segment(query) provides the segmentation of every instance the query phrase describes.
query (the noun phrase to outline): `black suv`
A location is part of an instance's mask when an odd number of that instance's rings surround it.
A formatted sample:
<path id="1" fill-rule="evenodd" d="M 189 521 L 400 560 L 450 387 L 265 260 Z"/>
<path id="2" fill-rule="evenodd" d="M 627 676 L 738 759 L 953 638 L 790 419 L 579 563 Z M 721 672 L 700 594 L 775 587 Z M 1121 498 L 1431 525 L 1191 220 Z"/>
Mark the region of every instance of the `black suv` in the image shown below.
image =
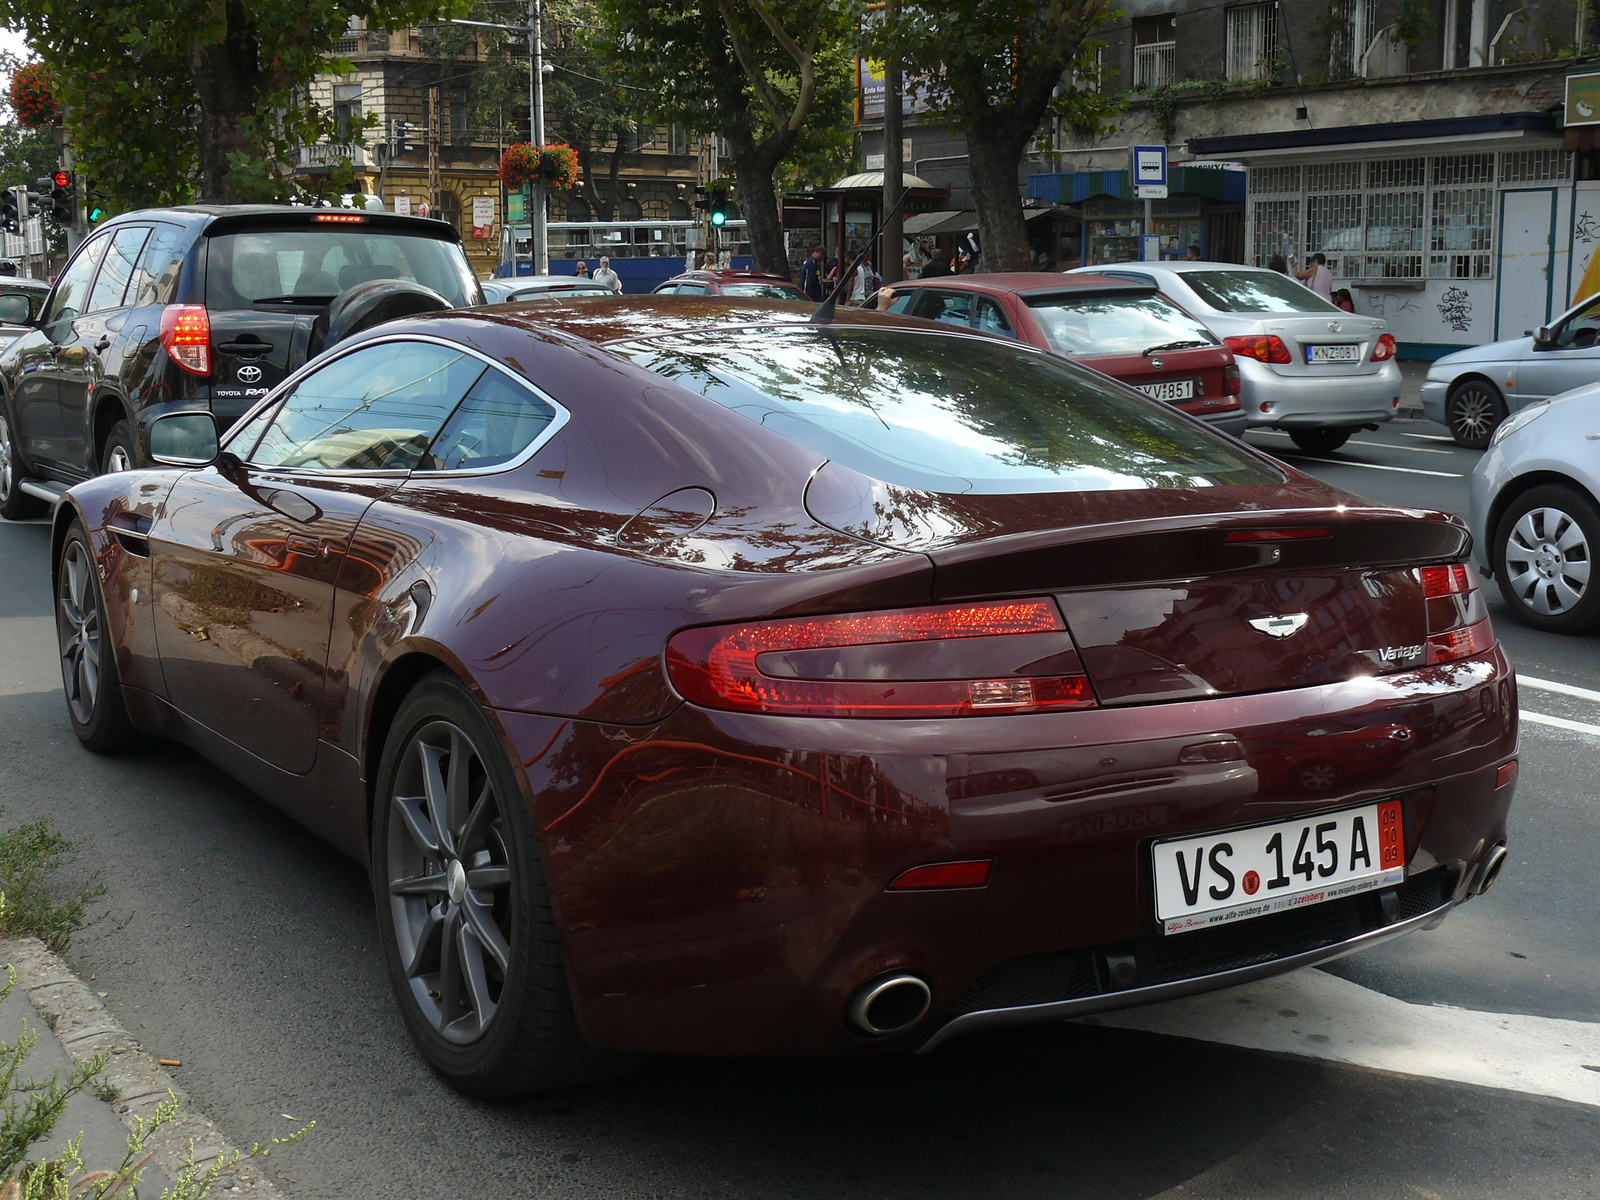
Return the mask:
<path id="1" fill-rule="evenodd" d="M 144 463 L 145 430 L 153 417 L 172 410 L 210 408 L 225 429 L 276 384 L 328 346 L 362 329 L 400 315 L 483 303 L 482 292 L 452 227 L 440 221 L 377 212 L 268 206 L 196 206 L 134 212 L 109 222 L 84 241 L 59 276 L 32 329 L 0 349 L 0 515 L 13 519 L 39 514 L 74 481 Z"/>

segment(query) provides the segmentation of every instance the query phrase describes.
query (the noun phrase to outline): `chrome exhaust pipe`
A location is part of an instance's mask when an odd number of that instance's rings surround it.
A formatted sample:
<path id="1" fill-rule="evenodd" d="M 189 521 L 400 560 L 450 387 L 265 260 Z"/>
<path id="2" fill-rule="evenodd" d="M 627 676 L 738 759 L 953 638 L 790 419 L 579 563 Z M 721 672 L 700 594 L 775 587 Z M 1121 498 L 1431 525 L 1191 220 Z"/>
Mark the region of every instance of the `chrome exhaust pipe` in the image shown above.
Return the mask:
<path id="1" fill-rule="evenodd" d="M 1489 851 L 1475 881 L 1472 889 L 1474 895 L 1481 896 L 1488 892 L 1497 880 L 1508 856 L 1508 852 L 1505 844 L 1498 844 Z"/>
<path id="2" fill-rule="evenodd" d="M 931 1003 L 931 989 L 920 977 L 906 973 L 895 973 L 870 981 L 857 990 L 848 1003 L 845 1013 L 847 1022 L 857 1031 L 871 1037 L 885 1037 L 902 1031 L 917 1023 L 927 1012 Z"/>

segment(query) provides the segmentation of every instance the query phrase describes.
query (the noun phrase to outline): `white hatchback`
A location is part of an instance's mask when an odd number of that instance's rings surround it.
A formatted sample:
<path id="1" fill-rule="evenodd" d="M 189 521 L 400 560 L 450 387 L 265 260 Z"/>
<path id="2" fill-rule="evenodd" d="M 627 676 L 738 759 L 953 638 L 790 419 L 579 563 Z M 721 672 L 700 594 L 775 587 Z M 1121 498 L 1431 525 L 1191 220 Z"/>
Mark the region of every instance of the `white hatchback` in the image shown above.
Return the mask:
<path id="1" fill-rule="evenodd" d="M 1321 454 L 1340 447 L 1356 430 L 1391 420 L 1399 408 L 1402 383 L 1394 339 L 1383 320 L 1345 313 L 1289 277 L 1269 269 L 1215 262 L 1136 262 L 1080 268 L 1068 273 L 1092 273 L 1151 283 L 1210 328 L 1233 351 L 1241 373 L 1241 396 L 1249 428 L 1283 428 L 1302 450 Z"/>

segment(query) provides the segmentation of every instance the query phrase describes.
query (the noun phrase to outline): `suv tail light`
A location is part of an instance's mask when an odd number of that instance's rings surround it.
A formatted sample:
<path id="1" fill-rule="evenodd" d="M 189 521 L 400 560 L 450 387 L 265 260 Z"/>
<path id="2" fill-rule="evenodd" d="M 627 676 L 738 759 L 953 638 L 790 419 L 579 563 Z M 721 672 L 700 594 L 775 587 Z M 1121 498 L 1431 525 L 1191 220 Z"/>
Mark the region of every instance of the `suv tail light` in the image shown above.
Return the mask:
<path id="1" fill-rule="evenodd" d="M 208 376 L 211 372 L 211 354 L 209 316 L 204 305 L 186 304 L 171 304 L 162 309 L 160 329 L 160 341 L 172 360 L 183 370 L 199 376 Z"/>
<path id="2" fill-rule="evenodd" d="M 1250 357 L 1262 362 L 1281 364 L 1291 363 L 1293 359 L 1286 345 L 1278 335 L 1244 335 L 1225 337 L 1224 342 L 1234 354 Z"/>
<path id="3" fill-rule="evenodd" d="M 1230 361 L 1223 367 L 1223 395 L 1237 395 L 1241 393 L 1241 377 L 1237 362 Z"/>
<path id="4" fill-rule="evenodd" d="M 875 612 L 786 619 L 685 630 L 669 640 L 666 656 L 669 677 L 685 699 L 708 708 L 773 714 L 836 717 L 921 718 L 1046 712 L 1097 707 L 1097 701 L 1055 604 L 1045 597 Z"/>
<path id="5" fill-rule="evenodd" d="M 1392 334 L 1385 333 L 1380 335 L 1374 347 L 1371 360 L 1375 362 L 1384 361 L 1394 357 L 1397 351 L 1396 341 Z"/>
<path id="6" fill-rule="evenodd" d="M 1427 641 L 1424 661 L 1430 666 L 1480 654 L 1493 646 L 1496 640 L 1476 578 L 1470 566 L 1465 563 L 1423 566 L 1419 571 L 1427 613 Z"/>

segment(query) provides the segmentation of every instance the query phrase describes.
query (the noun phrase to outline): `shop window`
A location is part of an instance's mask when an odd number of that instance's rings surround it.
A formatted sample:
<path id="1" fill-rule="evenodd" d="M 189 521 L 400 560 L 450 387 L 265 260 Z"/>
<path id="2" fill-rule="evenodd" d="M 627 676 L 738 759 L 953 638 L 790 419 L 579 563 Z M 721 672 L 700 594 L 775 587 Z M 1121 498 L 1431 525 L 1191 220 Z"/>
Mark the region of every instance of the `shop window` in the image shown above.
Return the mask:
<path id="1" fill-rule="evenodd" d="M 1429 261 L 1428 275 L 1437 278 L 1487 278 L 1492 272 L 1491 250 L 1493 233 L 1494 188 L 1444 188 L 1433 193 L 1430 216 Z"/>
<path id="2" fill-rule="evenodd" d="M 1229 81 L 1245 81 L 1271 79 L 1273 75 L 1278 42 L 1275 2 L 1227 8 L 1226 13 L 1226 74 Z"/>
<path id="3" fill-rule="evenodd" d="M 1288 255 L 1300 241 L 1300 199 L 1257 200 L 1253 205 L 1253 233 L 1252 238 L 1255 266 L 1266 266 L 1274 255 Z"/>
<path id="4" fill-rule="evenodd" d="M 1155 16 L 1135 19 L 1133 23 L 1134 86 L 1152 89 L 1170 85 L 1175 79 L 1175 18 L 1171 13 Z"/>
<path id="5" fill-rule="evenodd" d="M 1326 195 L 1308 195 L 1306 202 L 1306 220 L 1305 261 L 1314 252 L 1321 251 L 1326 255 L 1330 272 L 1335 276 L 1348 277 L 1359 272 L 1359 260 L 1363 237 L 1362 198 L 1361 193 L 1335 193 Z"/>
<path id="6" fill-rule="evenodd" d="M 1249 172 L 1249 192 L 1254 195 L 1298 194 L 1301 189 L 1301 168 L 1297 166 L 1274 166 L 1272 167 L 1250 167 Z"/>
<path id="7" fill-rule="evenodd" d="M 1573 155 L 1565 149 L 1550 149 L 1507 151 L 1500 154 L 1499 179 L 1502 184 L 1550 182 L 1564 182 L 1570 179 Z"/>

